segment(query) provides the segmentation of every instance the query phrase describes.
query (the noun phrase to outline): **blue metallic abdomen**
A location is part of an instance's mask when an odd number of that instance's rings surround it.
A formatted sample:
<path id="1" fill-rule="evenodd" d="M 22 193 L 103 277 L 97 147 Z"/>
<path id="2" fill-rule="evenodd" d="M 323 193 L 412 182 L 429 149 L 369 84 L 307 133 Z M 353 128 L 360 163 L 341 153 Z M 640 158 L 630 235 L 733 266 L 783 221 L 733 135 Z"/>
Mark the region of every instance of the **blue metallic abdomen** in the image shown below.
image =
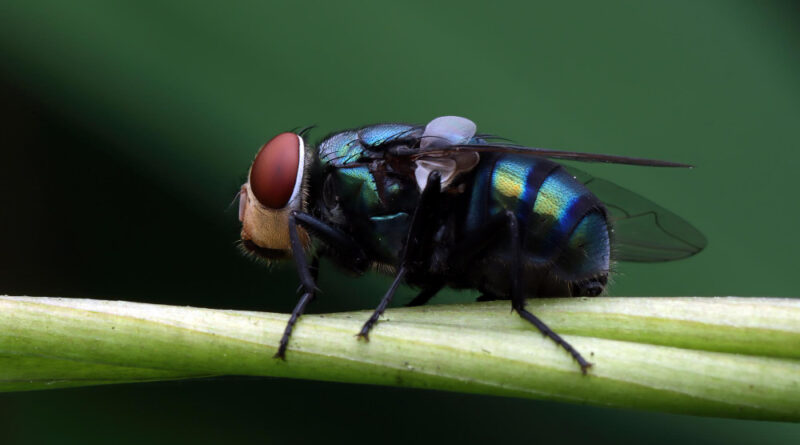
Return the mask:
<path id="1" fill-rule="evenodd" d="M 492 216 L 505 211 L 512 211 L 518 219 L 522 245 L 525 294 L 529 297 L 543 295 L 572 295 L 577 284 L 594 279 L 606 279 L 610 265 L 610 229 L 603 204 L 579 182 L 558 164 L 539 157 L 508 155 L 484 155 L 475 170 L 464 229 L 466 233 L 476 230 Z M 471 274 L 474 278 L 468 285 L 499 295 L 507 294 L 509 250 L 506 240 L 494 246 L 473 268 Z"/>

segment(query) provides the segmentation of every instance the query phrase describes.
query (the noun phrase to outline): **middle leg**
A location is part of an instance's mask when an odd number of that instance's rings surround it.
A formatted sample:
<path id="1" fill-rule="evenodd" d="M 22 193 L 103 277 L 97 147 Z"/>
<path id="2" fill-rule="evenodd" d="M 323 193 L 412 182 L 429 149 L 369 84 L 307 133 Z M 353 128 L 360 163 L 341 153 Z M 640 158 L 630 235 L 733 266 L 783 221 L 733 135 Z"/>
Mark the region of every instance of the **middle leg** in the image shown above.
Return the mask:
<path id="1" fill-rule="evenodd" d="M 369 340 L 369 333 L 391 301 L 397 289 L 413 264 L 424 259 L 424 254 L 430 245 L 430 239 L 433 232 L 429 226 L 436 218 L 441 190 L 441 176 L 439 172 L 433 170 L 428 177 L 426 185 L 420 196 L 420 198 L 412 218 L 404 249 L 401 255 L 401 264 L 397 271 L 394 281 L 382 299 L 370 318 L 366 321 L 358 335 L 360 339 Z"/>
<path id="2" fill-rule="evenodd" d="M 420 306 L 424 305 L 440 291 L 444 286 L 442 283 L 437 283 L 428 287 L 424 287 L 418 294 L 415 298 L 406 305 L 408 307 L 413 307 Z"/>

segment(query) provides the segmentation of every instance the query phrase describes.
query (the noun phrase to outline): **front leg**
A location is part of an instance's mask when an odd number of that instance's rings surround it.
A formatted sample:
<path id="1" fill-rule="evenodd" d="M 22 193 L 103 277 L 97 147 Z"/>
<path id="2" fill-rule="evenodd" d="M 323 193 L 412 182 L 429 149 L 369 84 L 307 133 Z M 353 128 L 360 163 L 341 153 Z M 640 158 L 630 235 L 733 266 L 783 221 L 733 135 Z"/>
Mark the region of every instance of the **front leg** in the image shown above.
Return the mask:
<path id="1" fill-rule="evenodd" d="M 401 255 L 401 262 L 392 284 L 369 319 L 365 323 L 357 337 L 368 341 L 370 331 L 390 303 L 397 289 L 403 280 L 410 267 L 416 262 L 426 258 L 427 249 L 430 248 L 433 231 L 430 226 L 436 219 L 441 193 L 441 176 L 439 172 L 433 170 L 428 177 L 426 185 L 420 196 L 420 198 L 412 218 L 404 249 Z"/>
<path id="2" fill-rule="evenodd" d="M 308 214 L 294 211 L 289 215 L 289 234 L 292 253 L 301 283 L 300 290 L 302 294 L 287 323 L 275 356 L 277 358 L 284 359 L 293 328 L 299 318 L 304 312 L 308 304 L 314 299 L 316 290 L 316 276 L 318 269 L 318 258 L 314 256 L 312 268 L 309 267 L 305 250 L 299 237 L 298 226 L 302 226 L 307 232 L 330 247 L 347 253 L 352 262 L 351 267 L 357 269 L 365 267 L 367 262 L 366 256 L 360 246 L 348 235 L 340 230 L 328 225 Z"/>

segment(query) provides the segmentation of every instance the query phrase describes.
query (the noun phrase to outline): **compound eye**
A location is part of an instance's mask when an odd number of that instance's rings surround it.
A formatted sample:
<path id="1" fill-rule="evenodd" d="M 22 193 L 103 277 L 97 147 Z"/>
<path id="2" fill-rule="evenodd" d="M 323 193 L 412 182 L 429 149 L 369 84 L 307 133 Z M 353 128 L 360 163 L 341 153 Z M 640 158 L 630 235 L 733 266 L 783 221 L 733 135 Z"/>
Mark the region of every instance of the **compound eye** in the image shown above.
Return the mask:
<path id="1" fill-rule="evenodd" d="M 301 164 L 302 139 L 294 133 L 282 133 L 273 138 L 262 147 L 256 157 L 251 168 L 249 181 L 251 189 L 259 203 L 271 209 L 280 209 L 285 207 L 291 199 L 300 178 L 299 171 Z"/>

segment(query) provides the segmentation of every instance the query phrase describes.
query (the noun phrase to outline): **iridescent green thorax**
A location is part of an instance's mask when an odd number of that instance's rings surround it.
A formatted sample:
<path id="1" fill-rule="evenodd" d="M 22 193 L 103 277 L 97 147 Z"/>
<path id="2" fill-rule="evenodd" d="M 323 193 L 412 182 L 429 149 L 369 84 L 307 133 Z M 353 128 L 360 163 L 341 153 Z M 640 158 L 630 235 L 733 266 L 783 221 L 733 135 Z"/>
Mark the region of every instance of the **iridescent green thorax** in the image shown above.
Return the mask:
<path id="1" fill-rule="evenodd" d="M 374 157 L 384 146 L 419 130 L 416 126 L 401 124 L 382 124 L 355 130 L 350 130 L 335 134 L 324 140 L 318 147 L 320 166 L 327 176 L 328 186 L 338 198 L 338 211 L 343 213 L 347 222 L 347 229 L 368 245 L 380 261 L 389 263 L 396 261 L 405 240 L 405 235 L 418 195 L 416 185 L 409 180 L 405 182 L 401 176 L 388 174 L 377 178 L 370 166 L 359 162 L 367 154 Z"/>
<path id="2" fill-rule="evenodd" d="M 329 165 L 339 167 L 351 163 L 355 163 L 360 157 L 364 151 L 364 147 L 358 139 L 357 131 L 351 130 L 335 134 L 326 139 L 319 145 L 318 149 L 320 162 L 324 165 Z"/>
<path id="3" fill-rule="evenodd" d="M 382 205 L 378 192 L 377 185 L 374 177 L 367 166 L 353 166 L 355 167 L 339 168 L 334 172 L 338 180 L 339 190 L 342 197 L 346 197 L 353 209 L 357 208 L 359 213 L 368 214 L 379 210 Z"/>
<path id="4" fill-rule="evenodd" d="M 365 151 L 380 150 L 382 145 L 413 136 L 421 131 L 419 126 L 391 123 L 374 125 L 354 130 L 348 130 L 331 135 L 321 142 L 318 148 L 319 158 L 323 165 L 329 165 L 338 167 L 358 162 Z"/>

